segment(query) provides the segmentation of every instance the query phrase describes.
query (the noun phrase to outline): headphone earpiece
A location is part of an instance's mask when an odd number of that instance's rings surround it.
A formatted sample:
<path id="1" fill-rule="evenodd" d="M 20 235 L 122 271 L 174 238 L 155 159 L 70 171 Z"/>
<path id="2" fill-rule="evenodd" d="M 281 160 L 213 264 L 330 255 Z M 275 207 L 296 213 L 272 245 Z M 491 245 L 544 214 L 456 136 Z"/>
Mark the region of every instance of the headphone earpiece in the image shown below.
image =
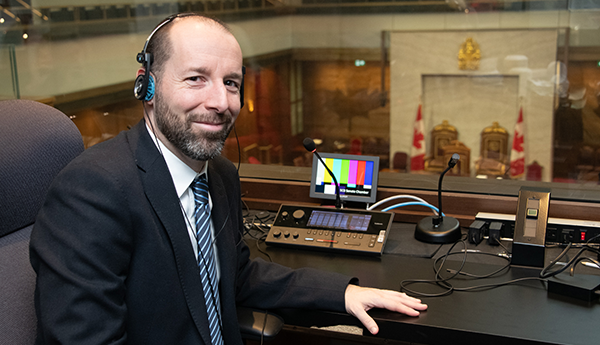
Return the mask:
<path id="1" fill-rule="evenodd" d="M 155 93 L 155 82 L 153 76 L 144 74 L 140 74 L 136 79 L 134 86 L 134 95 L 136 99 L 144 101 L 148 101 L 152 100 Z"/>
<path id="2" fill-rule="evenodd" d="M 134 94 L 135 98 L 139 100 L 143 100 L 145 99 L 146 89 L 145 74 L 140 74 L 136 79 L 134 85 Z"/>

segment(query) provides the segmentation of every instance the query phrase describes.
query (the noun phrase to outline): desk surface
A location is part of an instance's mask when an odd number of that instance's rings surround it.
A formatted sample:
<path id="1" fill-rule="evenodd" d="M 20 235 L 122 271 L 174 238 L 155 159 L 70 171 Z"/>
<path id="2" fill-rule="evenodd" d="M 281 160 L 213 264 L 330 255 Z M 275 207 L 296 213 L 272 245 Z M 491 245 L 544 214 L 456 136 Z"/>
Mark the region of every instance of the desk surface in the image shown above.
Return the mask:
<path id="1" fill-rule="evenodd" d="M 420 297 L 430 307 L 418 317 L 414 318 L 382 310 L 373 310 L 368 313 L 377 321 L 380 328 L 379 337 L 425 344 L 582 344 L 600 344 L 600 335 L 596 335 L 596 326 L 600 316 L 600 304 L 596 302 L 590 305 L 563 297 L 548 295 L 545 282 L 528 281 L 519 283 L 476 292 L 455 292 L 445 297 Z M 434 278 L 433 259 L 399 254 L 385 254 L 380 257 L 369 257 L 266 246 L 263 242 L 260 247 L 269 254 L 273 261 L 293 268 L 312 267 L 358 277 L 361 285 L 396 290 L 400 290 L 400 282 L 406 279 L 425 279 L 430 280 Z M 340 324 L 359 325 L 357 320 L 345 314 L 317 311 L 281 310 L 279 314 L 283 316 L 287 324 L 307 327 Z M 497 277 L 480 280 L 454 279 L 452 285 L 461 287 L 503 282 L 522 277 L 538 277 L 540 269 L 513 267 Z M 469 254 L 468 262 L 463 271 L 478 274 L 491 272 L 507 262 L 499 258 L 490 258 L 483 261 Z M 424 245 L 411 239 L 414 225 L 404 224 L 394 224 L 393 233 L 403 234 L 394 238 L 408 238 L 407 243 L 401 244 L 407 248 Z M 410 287 L 425 292 L 440 292 L 441 288 L 419 284 Z M 254 240 L 248 239 L 253 257 L 268 258 L 257 250 Z M 491 247 L 481 243 L 477 249 L 498 251 L 498 247 Z M 448 268 L 458 268 L 461 264 L 454 260 L 448 264 Z M 440 245 L 428 245 L 433 253 Z M 445 253 L 448 247 L 444 245 L 438 253 Z"/>

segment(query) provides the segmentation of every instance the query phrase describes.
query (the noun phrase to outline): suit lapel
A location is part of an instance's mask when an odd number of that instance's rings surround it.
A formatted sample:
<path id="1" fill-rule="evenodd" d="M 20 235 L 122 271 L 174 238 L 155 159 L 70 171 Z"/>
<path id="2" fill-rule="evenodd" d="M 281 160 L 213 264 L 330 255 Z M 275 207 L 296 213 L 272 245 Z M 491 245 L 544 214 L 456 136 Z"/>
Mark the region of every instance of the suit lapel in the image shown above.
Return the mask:
<path id="1" fill-rule="evenodd" d="M 219 262 L 221 274 L 221 280 L 220 285 L 231 286 L 228 281 L 230 272 L 236 272 L 237 270 L 233 261 L 232 252 L 235 248 L 235 244 L 230 243 L 235 240 L 231 237 L 232 217 L 231 212 L 237 212 L 237 210 L 231 210 L 226 188 L 215 164 L 211 161 L 209 165 L 209 190 L 213 205 L 211 211 L 211 219 L 213 223 L 218 251 Z M 223 295 L 220 297 L 223 299 Z"/>
<path id="2" fill-rule="evenodd" d="M 215 230 L 215 234 L 218 244 L 221 237 L 221 234 L 224 230 L 225 222 L 229 221 L 229 205 L 225 188 L 222 181 L 221 177 L 215 169 L 214 164 L 209 164 L 209 190 L 213 205 L 211 212 L 211 218 Z"/>
<path id="3" fill-rule="evenodd" d="M 185 221 L 180 207 L 180 203 L 167 166 L 164 160 L 147 131 L 143 120 L 130 131 L 132 150 L 139 168 L 141 178 L 147 198 L 164 228 L 170 240 L 179 277 L 183 292 L 187 302 L 190 313 L 203 340 L 207 344 L 211 343 L 207 320 L 207 313 L 202 291 L 202 287 L 195 256 L 190 243 Z"/>

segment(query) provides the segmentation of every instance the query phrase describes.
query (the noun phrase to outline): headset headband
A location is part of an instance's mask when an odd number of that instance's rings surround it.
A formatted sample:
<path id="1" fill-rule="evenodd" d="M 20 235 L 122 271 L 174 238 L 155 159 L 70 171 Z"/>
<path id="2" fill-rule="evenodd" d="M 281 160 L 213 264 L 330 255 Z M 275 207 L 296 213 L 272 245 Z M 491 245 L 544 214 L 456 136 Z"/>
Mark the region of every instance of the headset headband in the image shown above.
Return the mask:
<path id="1" fill-rule="evenodd" d="M 194 13 L 181 13 L 177 14 L 173 14 L 166 18 L 154 28 L 154 29 L 149 35 L 147 39 L 141 52 L 137 54 L 137 58 L 136 60 L 140 63 L 144 63 L 145 56 L 148 45 L 151 39 L 157 31 L 158 31 L 164 26 L 168 24 L 177 18 L 193 16 L 200 16 Z"/>

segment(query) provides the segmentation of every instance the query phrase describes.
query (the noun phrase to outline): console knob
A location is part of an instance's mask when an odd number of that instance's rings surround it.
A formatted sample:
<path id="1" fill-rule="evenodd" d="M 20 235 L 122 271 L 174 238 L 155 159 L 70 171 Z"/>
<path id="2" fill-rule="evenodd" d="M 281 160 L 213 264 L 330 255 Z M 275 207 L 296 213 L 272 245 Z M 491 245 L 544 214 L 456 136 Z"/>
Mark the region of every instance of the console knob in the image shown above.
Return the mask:
<path id="1" fill-rule="evenodd" d="M 294 210 L 293 216 L 296 222 L 299 222 L 305 216 L 305 212 L 302 210 L 296 210 L 295 212 Z"/>
<path id="2" fill-rule="evenodd" d="M 285 220 L 288 218 L 289 214 L 287 211 L 283 211 L 281 214 L 282 219 Z"/>
<path id="3" fill-rule="evenodd" d="M 279 230 L 274 230 L 273 232 L 273 236 L 276 238 L 280 237 L 281 235 L 281 231 Z"/>
<path id="4" fill-rule="evenodd" d="M 285 232 L 284 230 L 284 235 L 287 239 L 290 235 L 290 232 L 286 230 Z"/>
<path id="5" fill-rule="evenodd" d="M 297 239 L 299 236 L 299 234 L 296 230 L 292 235 L 294 239 Z"/>

